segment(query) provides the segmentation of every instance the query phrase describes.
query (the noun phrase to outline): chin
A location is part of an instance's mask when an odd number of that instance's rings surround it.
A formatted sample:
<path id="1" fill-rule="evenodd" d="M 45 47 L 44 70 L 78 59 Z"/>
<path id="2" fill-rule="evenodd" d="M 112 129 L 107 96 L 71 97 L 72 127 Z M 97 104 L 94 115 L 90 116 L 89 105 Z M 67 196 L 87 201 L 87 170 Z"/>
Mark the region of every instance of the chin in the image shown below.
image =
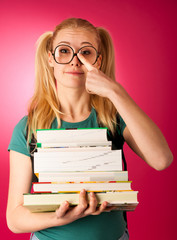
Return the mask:
<path id="1" fill-rule="evenodd" d="M 73 87 L 76 88 L 81 87 L 85 87 L 85 79 L 77 78 L 73 77 L 75 78 L 70 78 L 65 80 L 65 84 L 69 87 Z"/>

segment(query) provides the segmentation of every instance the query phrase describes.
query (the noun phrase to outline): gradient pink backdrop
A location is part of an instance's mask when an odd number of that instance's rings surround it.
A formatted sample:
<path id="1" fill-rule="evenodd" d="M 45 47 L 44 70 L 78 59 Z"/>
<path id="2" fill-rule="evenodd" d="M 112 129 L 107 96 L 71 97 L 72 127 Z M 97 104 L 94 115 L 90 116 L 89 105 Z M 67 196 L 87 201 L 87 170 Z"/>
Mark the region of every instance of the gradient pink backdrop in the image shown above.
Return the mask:
<path id="1" fill-rule="evenodd" d="M 13 234 L 7 229 L 5 214 L 8 188 L 9 162 L 7 149 L 14 126 L 27 112 L 27 103 L 33 92 L 34 78 L 34 63 L 35 43 L 38 37 L 45 31 L 52 30 L 62 20 L 69 17 L 79 17 L 87 19 L 97 26 L 104 26 L 110 31 L 115 45 L 116 57 L 116 72 L 117 80 L 122 84 L 137 103 L 157 124 L 164 134 L 174 155 L 174 162 L 169 168 L 161 172 L 157 172 L 148 166 L 125 146 L 126 155 L 130 179 L 133 180 L 133 189 L 139 190 L 139 205 L 135 212 L 128 213 L 128 222 L 130 234 L 130 240 L 137 240 L 174 239 L 176 234 L 177 192 L 175 184 L 176 180 L 176 127 L 177 117 L 176 104 L 177 76 L 176 72 L 177 66 L 177 33 L 176 29 L 177 23 L 177 2 L 170 0 L 166 1 L 160 0 L 140 1 L 103 0 L 73 1 L 42 0 L 20 1 L 0 1 L 0 31 L 1 35 L 0 54 L 1 59 L 0 76 L 0 107 L 1 111 L 0 165 L 0 187 L 1 191 L 0 198 L 0 233 L 1 239 L 28 239 L 30 234 Z"/>

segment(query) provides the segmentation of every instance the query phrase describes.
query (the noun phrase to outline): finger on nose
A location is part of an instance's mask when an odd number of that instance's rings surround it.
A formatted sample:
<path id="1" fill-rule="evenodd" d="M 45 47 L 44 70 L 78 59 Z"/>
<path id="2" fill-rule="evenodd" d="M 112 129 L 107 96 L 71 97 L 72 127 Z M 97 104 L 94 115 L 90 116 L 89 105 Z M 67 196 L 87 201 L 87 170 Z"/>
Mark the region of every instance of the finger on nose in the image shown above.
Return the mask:
<path id="1" fill-rule="evenodd" d="M 84 64 L 88 71 L 90 71 L 94 69 L 94 67 L 86 60 L 82 54 L 78 53 L 77 55 L 80 61 Z"/>

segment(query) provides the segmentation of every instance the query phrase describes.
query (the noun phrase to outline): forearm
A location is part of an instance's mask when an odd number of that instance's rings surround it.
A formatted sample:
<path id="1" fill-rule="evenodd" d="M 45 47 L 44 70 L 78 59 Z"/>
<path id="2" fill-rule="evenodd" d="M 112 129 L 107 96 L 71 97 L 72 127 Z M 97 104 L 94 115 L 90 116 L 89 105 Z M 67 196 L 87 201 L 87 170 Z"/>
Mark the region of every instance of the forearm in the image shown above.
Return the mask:
<path id="1" fill-rule="evenodd" d="M 22 206 L 17 206 L 13 211 L 9 212 L 7 210 L 7 223 L 10 230 L 15 233 L 23 233 L 40 231 L 40 230 L 52 227 L 59 225 L 62 225 L 62 221 L 59 221 L 57 220 L 55 212 L 43 213 L 31 213 L 29 210 Z"/>
<path id="2" fill-rule="evenodd" d="M 124 120 L 134 140 L 141 152 L 144 160 L 150 165 L 155 168 L 159 170 L 165 168 L 171 163 L 172 159 L 172 154 L 164 137 L 160 130 L 156 125 L 140 108 L 133 100 L 128 94 L 125 90 L 120 84 L 116 83 L 112 89 L 109 95 L 111 100 L 120 114 Z"/>

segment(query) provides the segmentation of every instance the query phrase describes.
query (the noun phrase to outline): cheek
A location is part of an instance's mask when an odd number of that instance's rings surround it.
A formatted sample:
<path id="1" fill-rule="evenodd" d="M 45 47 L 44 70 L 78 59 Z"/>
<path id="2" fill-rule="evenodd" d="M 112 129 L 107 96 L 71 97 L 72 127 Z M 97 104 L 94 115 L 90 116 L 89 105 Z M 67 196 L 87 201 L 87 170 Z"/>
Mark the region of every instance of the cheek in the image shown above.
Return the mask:
<path id="1" fill-rule="evenodd" d="M 54 68 L 54 76 L 56 80 L 62 79 L 60 78 L 63 76 L 63 72 L 61 67 L 59 66 L 55 67 Z"/>

